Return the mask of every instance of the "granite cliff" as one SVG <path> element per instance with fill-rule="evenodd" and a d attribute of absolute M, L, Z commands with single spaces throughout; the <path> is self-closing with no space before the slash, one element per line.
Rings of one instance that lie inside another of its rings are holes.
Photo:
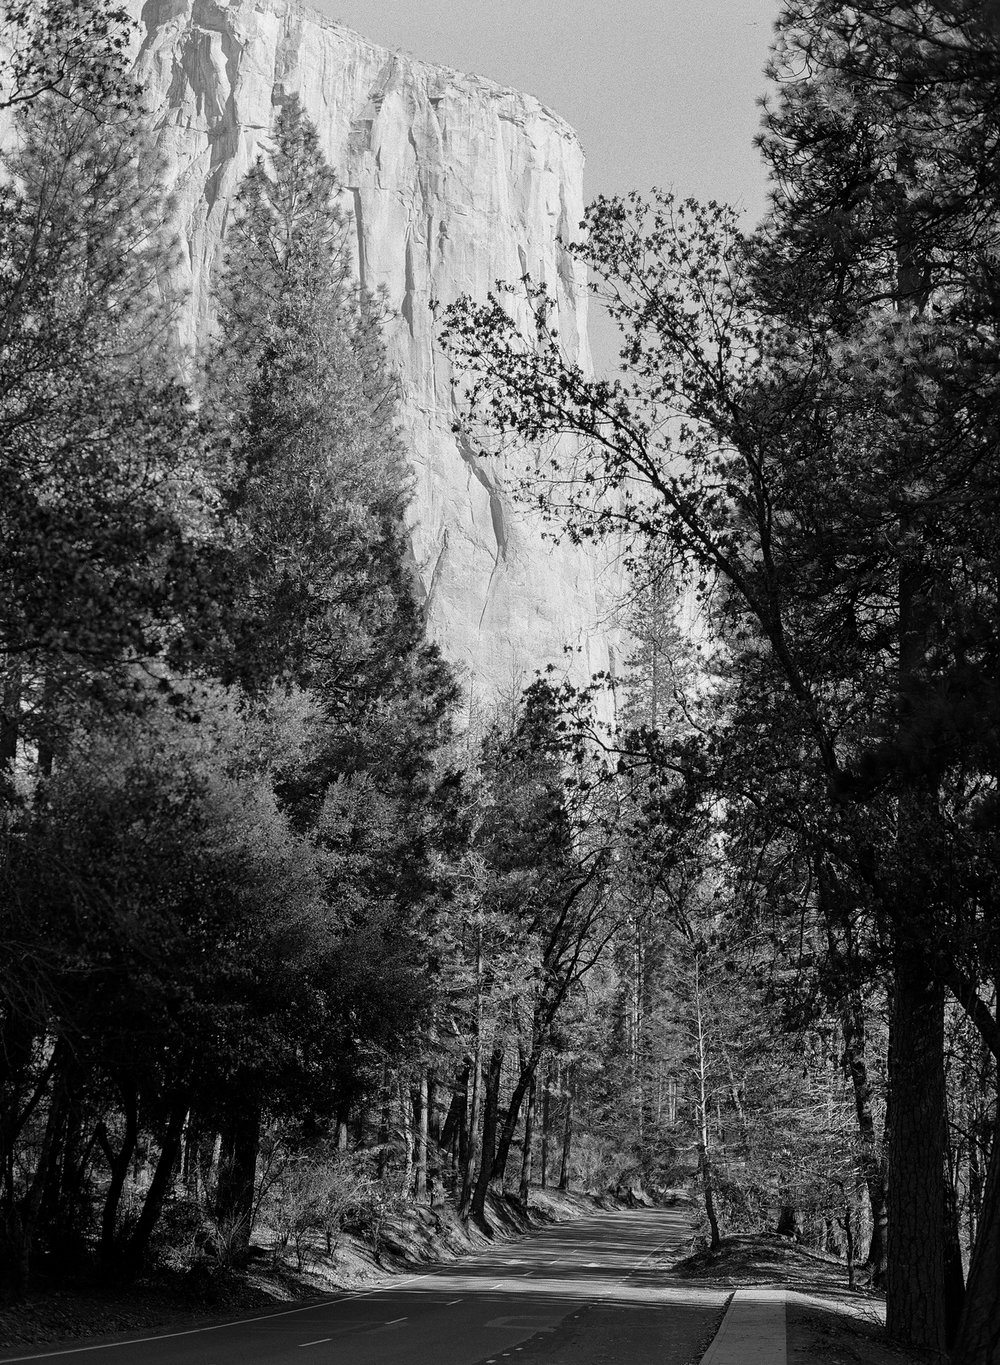
<path fill-rule="evenodd" d="M 358 273 L 370 285 L 382 285 L 397 316 L 388 342 L 403 382 L 402 425 L 415 480 L 410 540 L 431 634 L 465 673 L 473 702 L 509 691 L 550 660 L 562 663 L 564 644 L 578 648 L 570 671 L 578 678 L 614 663 L 607 614 L 612 583 L 592 554 L 543 540 L 539 522 L 510 496 L 511 472 L 498 460 L 480 461 L 466 441 L 456 439 L 448 366 L 436 345 L 430 300 L 448 302 L 465 291 L 481 296 L 497 278 L 515 279 L 527 271 L 547 282 L 558 303 L 560 330 L 569 352 L 587 363 L 586 290 L 581 271 L 556 240 L 573 232 L 582 215 L 582 150 L 571 128 L 533 98 L 378 46 L 289 0 L 131 0 L 140 27 L 136 60 L 176 198 L 184 254 L 178 270 L 190 292 L 186 340 L 196 344 L 209 324 L 209 287 L 236 187 L 268 136 L 276 106 L 285 94 L 299 93 L 354 216 Z"/>

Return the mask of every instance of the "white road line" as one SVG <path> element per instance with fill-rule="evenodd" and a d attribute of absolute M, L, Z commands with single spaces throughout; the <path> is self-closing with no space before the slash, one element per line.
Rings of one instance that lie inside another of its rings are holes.
<path fill-rule="evenodd" d="M 391 1320 L 382 1325 L 392 1325 L 408 1320 L 406 1316 Z"/>
<path fill-rule="evenodd" d="M 23 1362 L 47 1359 L 102 1350 L 107 1350 L 206 1333 L 312 1311 L 383 1292 L 390 1294 L 397 1288 L 431 1277 L 427 1274 L 411 1276 L 390 1286 L 376 1286 L 371 1289 L 357 1291 L 288 1310 L 199 1327 L 129 1339 L 122 1341 L 106 1342 L 14 1357 L 7 1357 L 1 1365 L 18 1365 Z"/>
<path fill-rule="evenodd" d="M 312 1346 L 318 1344 L 323 1344 L 332 1340 L 332 1338 L 329 1337 L 321 1339 L 317 1339 L 309 1342 L 299 1344 L 300 1348 Z"/>
<path fill-rule="evenodd" d="M 444 1306 L 453 1306 L 464 1301 L 461 1299 L 456 1299 L 445 1304 Z"/>

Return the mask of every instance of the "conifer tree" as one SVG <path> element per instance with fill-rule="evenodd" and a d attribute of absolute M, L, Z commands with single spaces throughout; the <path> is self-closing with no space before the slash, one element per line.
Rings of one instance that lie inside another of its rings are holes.
<path fill-rule="evenodd" d="M 341 1127 L 371 1080 L 365 1050 L 376 1026 L 370 1018 L 383 964 L 406 959 L 405 981 L 394 981 L 398 1008 L 426 996 L 426 938 L 442 889 L 438 865 L 455 828 L 455 784 L 437 763 L 457 689 L 449 670 L 425 636 L 407 565 L 404 517 L 410 491 L 396 421 L 396 388 L 383 345 L 384 307 L 352 275 L 351 220 L 339 207 L 337 180 L 320 152 L 317 133 L 295 96 L 281 104 L 268 152 L 258 160 L 240 189 L 218 290 L 218 340 L 208 368 L 208 396 L 217 419 L 230 433 L 232 472 L 225 498 L 232 527 L 231 563 L 236 602 L 232 635 L 218 662 L 221 672 L 253 689 L 277 680 L 308 690 L 318 710 L 307 763 L 278 776 L 283 803 L 297 829 L 307 831 L 332 856 L 331 900 L 337 903 L 345 944 L 356 941 L 372 959 L 343 985 L 342 1065 L 335 1075 Z M 233 1154 L 243 1174 L 243 1191 L 231 1195 L 245 1206 L 259 1129 L 259 1114 L 231 1116 L 247 1150 Z"/>
<path fill-rule="evenodd" d="M 189 652 L 184 623 L 205 634 L 215 616 L 211 542 L 215 528 L 210 451 L 168 345 L 171 303 L 159 293 L 162 266 L 172 250 L 165 194 L 149 171 L 152 151 L 125 64 L 120 16 L 91 14 L 106 43 L 76 51 L 61 28 L 60 60 L 50 68 L 42 53 L 32 97 L 17 105 L 9 144 L 3 149 L 0 194 L 0 589 L 4 604 L 0 628 L 0 764 L 10 766 L 22 738 L 51 749 L 52 720 L 61 702 L 117 677 L 127 667 Z M 0 78 L 31 83 L 15 54 L 0 60 Z M 46 23 L 72 23 L 69 5 L 45 6 Z M 89 33 L 86 5 L 74 7 L 81 44 Z"/>

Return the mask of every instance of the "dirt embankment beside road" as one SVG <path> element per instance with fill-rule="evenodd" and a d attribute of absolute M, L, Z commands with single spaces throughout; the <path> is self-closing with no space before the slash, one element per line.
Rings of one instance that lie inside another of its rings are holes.
<path fill-rule="evenodd" d="M 265 1248 L 260 1248 L 246 1271 L 187 1272 L 162 1269 L 124 1289 L 103 1289 L 80 1279 L 70 1283 L 40 1282 L 23 1303 L 0 1308 L 0 1349 L 124 1333 L 132 1335 L 271 1312 L 343 1291 L 379 1285 L 419 1265 L 454 1261 L 496 1241 L 510 1241 L 545 1223 L 582 1217 L 600 1208 L 620 1207 L 619 1201 L 550 1190 L 535 1190 L 527 1214 L 516 1201 L 494 1199 L 489 1203 L 490 1229 L 462 1223 L 451 1206 L 408 1208 L 381 1228 L 378 1246 L 354 1236 L 342 1234 L 332 1257 L 314 1246 L 301 1272 L 286 1264 L 275 1265 Z"/>

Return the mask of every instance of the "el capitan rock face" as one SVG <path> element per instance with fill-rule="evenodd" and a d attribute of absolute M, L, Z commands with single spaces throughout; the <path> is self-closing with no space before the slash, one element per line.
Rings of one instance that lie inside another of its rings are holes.
<path fill-rule="evenodd" d="M 498 460 L 481 461 L 451 430 L 454 414 L 448 367 L 436 344 L 430 300 L 447 303 L 465 291 L 481 297 L 496 279 L 516 279 L 527 271 L 546 281 L 558 303 L 560 329 L 569 352 L 587 362 L 585 281 L 556 238 L 573 233 L 582 215 L 582 151 L 572 129 L 531 97 L 387 50 L 287 0 L 132 0 L 142 42 L 135 59 L 177 196 L 178 225 L 187 248 L 179 268 L 191 292 L 186 339 L 194 343 L 207 327 L 209 288 L 236 189 L 269 134 L 277 104 L 285 94 L 299 93 L 355 217 L 358 271 L 369 285 L 382 286 L 398 316 L 390 329 L 390 354 L 403 382 L 402 427 L 415 478 L 411 541 L 431 634 L 464 672 L 473 703 L 517 688 L 550 660 L 562 665 L 564 644 L 580 648 L 569 670 L 577 678 L 608 667 L 614 632 L 607 621 L 613 582 L 593 554 L 543 541 L 538 520 L 509 496 L 510 476 Z"/>

